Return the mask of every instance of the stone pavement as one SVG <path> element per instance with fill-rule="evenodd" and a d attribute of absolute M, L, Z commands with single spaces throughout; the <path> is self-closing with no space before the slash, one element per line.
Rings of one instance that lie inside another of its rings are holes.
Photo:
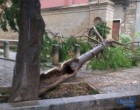
<path fill-rule="evenodd" d="M 99 71 L 81 71 L 80 74 L 76 75 L 80 78 L 82 77 L 85 82 L 89 82 L 95 89 L 99 90 L 100 93 L 114 93 L 119 92 L 123 93 L 121 92 L 135 91 L 139 91 L 140 94 L 140 67 L 134 67 L 132 68 L 128 68 L 116 70 Z"/>
<path fill-rule="evenodd" d="M 78 73 L 76 78 L 71 78 L 68 82 L 70 81 L 75 82 L 87 82 L 91 84 L 95 89 L 99 90 L 100 93 L 112 93 L 121 92 L 136 91 L 140 92 L 140 67 L 134 67 L 132 68 L 128 68 L 116 70 L 112 70 L 100 71 L 87 70 L 84 68 L 81 69 Z M 14 61 L 4 60 L 5 59 L 0 59 L 0 87 L 10 87 L 12 83 L 13 70 L 15 63 Z"/>
<path fill-rule="evenodd" d="M 9 59 L 5 60 L 3 55 L 0 55 L 0 87 L 10 87 L 11 85 L 13 75 L 13 71 L 15 63 L 15 61 L 14 61 L 16 57 L 16 52 L 9 51 Z M 0 49 L 0 53 L 1 51 L 3 54 L 3 49 Z"/>
<path fill-rule="evenodd" d="M 0 58 L 0 87 L 10 87 L 12 82 L 13 72 L 14 67 L 15 63 L 14 61 L 10 60 L 5 60 Z"/>

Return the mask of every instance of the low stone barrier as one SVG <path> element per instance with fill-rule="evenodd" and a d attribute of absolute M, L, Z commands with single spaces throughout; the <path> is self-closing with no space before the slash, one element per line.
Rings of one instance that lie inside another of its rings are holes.
<path fill-rule="evenodd" d="M 4 58 L 7 58 L 8 60 L 9 56 L 9 48 L 12 47 L 16 47 L 18 42 L 18 40 L 10 40 L 4 39 L 0 39 L 0 49 L 1 47 L 4 51 L 3 55 L 4 53 Z"/>
<path fill-rule="evenodd" d="M 53 44 L 52 53 L 52 64 L 54 65 L 58 65 L 59 63 L 59 55 L 61 54 L 59 50 L 59 45 L 57 44 Z M 73 50 L 74 56 L 75 58 L 80 56 L 80 45 L 79 44 L 75 44 L 74 52 Z M 68 53 L 67 52 L 67 54 L 68 54 Z"/>
<path fill-rule="evenodd" d="M 9 46 L 12 47 L 16 45 L 17 45 L 18 41 L 19 40 L 14 40 L 4 39 L 0 39 L 0 46 L 2 49 L 3 45 L 4 47 L 3 42 L 7 41 L 5 42 L 9 42 Z"/>
<path fill-rule="evenodd" d="M 0 110 L 107 110 L 118 109 L 122 109 L 126 108 L 128 110 L 136 110 L 137 107 L 140 106 L 140 92 L 136 92 L 138 91 L 134 92 L 129 92 L 121 93 L 103 94 L 91 95 L 81 96 L 65 98 L 51 99 L 45 100 L 31 101 L 16 103 L 10 103 L 0 104 Z"/>

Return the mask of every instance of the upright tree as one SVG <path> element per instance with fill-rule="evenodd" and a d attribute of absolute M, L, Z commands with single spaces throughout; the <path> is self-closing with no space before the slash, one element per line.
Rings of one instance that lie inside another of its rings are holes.
<path fill-rule="evenodd" d="M 16 63 L 14 71 L 13 81 L 11 95 L 9 99 L 9 102 L 16 102 L 21 101 L 34 100 L 38 99 L 39 88 L 39 84 L 40 66 L 40 50 L 42 38 L 43 35 L 45 30 L 45 25 L 41 15 L 40 8 L 40 4 L 39 0 L 20 0 L 20 4 L 19 23 L 19 40 L 17 54 L 16 59 Z"/>

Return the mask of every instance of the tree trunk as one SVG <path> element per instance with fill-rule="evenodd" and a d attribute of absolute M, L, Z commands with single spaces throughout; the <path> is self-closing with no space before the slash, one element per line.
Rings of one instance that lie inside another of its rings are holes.
<path fill-rule="evenodd" d="M 40 52 L 42 37 L 44 33 L 45 29 L 45 25 L 43 20 L 41 16 L 40 9 L 40 5 L 39 0 L 20 0 L 20 22 L 19 31 L 20 29 L 19 36 L 19 41 L 17 54 L 16 59 L 16 63 L 14 71 L 13 81 L 11 95 L 9 99 L 9 102 L 11 102 L 26 101 L 31 100 L 37 100 L 38 98 L 39 88 L 39 84 L 40 66 Z"/>
<path fill-rule="evenodd" d="M 59 68 L 53 68 L 53 69 L 46 72 L 40 76 L 40 88 L 39 92 L 40 96 L 42 95 L 49 90 L 53 88 L 64 81 L 71 77 L 72 77 L 76 75 L 78 70 L 84 65 L 84 63 L 88 61 L 103 50 L 105 46 L 109 45 L 107 44 L 111 45 L 113 43 L 110 41 L 103 41 L 103 42 L 94 48 L 82 55 L 75 59 L 72 59 L 62 64 L 63 65 Z"/>

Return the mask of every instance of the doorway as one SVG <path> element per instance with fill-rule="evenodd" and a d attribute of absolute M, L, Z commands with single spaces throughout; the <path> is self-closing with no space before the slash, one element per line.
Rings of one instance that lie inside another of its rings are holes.
<path fill-rule="evenodd" d="M 120 28 L 120 20 L 113 20 L 112 31 L 112 38 L 117 41 L 119 40 Z"/>

